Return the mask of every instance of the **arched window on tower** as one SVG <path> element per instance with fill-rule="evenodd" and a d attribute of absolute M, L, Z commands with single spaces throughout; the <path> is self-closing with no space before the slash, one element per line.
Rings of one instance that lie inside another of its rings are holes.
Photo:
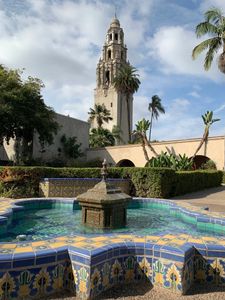
<path fill-rule="evenodd" d="M 108 53 L 108 59 L 111 59 L 111 50 L 109 48 Z"/>
<path fill-rule="evenodd" d="M 110 81 L 110 72 L 108 69 L 105 74 L 105 84 L 108 85 L 109 85 Z"/>
<path fill-rule="evenodd" d="M 123 42 L 123 33 L 121 31 L 120 36 L 120 41 Z"/>
<path fill-rule="evenodd" d="M 111 42 L 112 38 L 112 34 L 109 34 L 109 39 Z"/>
<path fill-rule="evenodd" d="M 115 39 L 117 42 L 118 38 L 118 33 L 115 33 Z"/>

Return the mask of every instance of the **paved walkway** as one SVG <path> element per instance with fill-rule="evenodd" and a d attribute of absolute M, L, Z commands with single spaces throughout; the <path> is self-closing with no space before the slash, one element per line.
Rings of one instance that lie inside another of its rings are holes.
<path fill-rule="evenodd" d="M 181 196 L 178 196 L 171 199 L 175 200 L 179 203 L 184 201 L 191 204 L 191 205 L 203 207 L 208 207 L 210 211 L 220 212 L 224 212 L 225 214 L 225 185 L 222 185 L 222 186 L 214 188 L 207 189 L 202 191 L 192 193 Z"/>

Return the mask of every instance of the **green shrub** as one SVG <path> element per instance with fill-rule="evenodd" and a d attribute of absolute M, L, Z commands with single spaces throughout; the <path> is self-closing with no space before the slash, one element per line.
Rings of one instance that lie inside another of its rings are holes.
<path fill-rule="evenodd" d="M 217 168 L 215 162 L 213 160 L 209 160 L 207 161 L 203 164 L 201 165 L 200 169 L 207 170 L 216 170 Z"/>
<path fill-rule="evenodd" d="M 225 185 L 225 172 L 223 172 L 223 179 L 222 181 Z"/>
<path fill-rule="evenodd" d="M 173 194 L 172 192 L 172 196 L 185 194 L 188 193 L 212 187 L 215 187 L 221 185 L 223 173 L 222 171 L 217 171 L 209 170 L 205 171 L 201 170 L 196 170 L 198 171 L 181 171 L 176 173 L 177 177 L 176 180 L 176 184 Z"/>
<path fill-rule="evenodd" d="M 164 198 L 168 198 L 170 195 L 171 188 L 174 184 L 176 178 L 175 171 L 171 169 L 161 168 L 127 168 L 127 171 L 131 180 L 133 187 L 132 193 L 134 196 L 143 197 Z"/>
<path fill-rule="evenodd" d="M 123 168 L 115 167 L 113 168 L 108 168 L 108 178 L 129 178 L 131 181 L 131 192 L 132 196 L 145 197 L 167 198 L 178 195 L 220 185 L 222 181 L 223 171 L 191 171 L 175 172 L 174 170 L 166 168 L 138 168 L 134 167 L 128 168 Z M 61 168 L 39 167 L 2 167 L 0 170 L 0 196 L 17 198 L 26 197 L 37 197 L 39 190 L 39 183 L 42 178 L 100 178 L 100 168 Z"/>

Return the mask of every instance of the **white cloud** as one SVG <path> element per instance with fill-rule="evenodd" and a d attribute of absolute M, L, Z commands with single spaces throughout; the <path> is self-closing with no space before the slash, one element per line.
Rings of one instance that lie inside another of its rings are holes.
<path fill-rule="evenodd" d="M 187 95 L 189 95 L 195 98 L 200 98 L 200 94 L 198 92 L 194 91 L 191 92 Z"/>
<path fill-rule="evenodd" d="M 220 81 L 224 80 L 223 76 L 218 72 L 217 66 L 215 60 L 211 68 L 207 73 L 203 68 L 204 60 L 204 55 L 200 55 L 197 59 L 193 61 L 191 56 L 193 48 L 202 40 L 197 39 L 194 32 L 188 30 L 180 26 L 172 26 L 170 27 L 165 27 L 161 28 L 154 34 L 153 38 L 148 41 L 149 53 L 150 57 L 154 59 L 159 62 L 162 73 L 163 72 L 166 74 L 178 74 L 199 76 L 208 78 L 215 81 Z"/>
<path fill-rule="evenodd" d="M 23 7 L 17 8 L 21 5 L 20 1 L 14 3 L 13 9 L 0 0 L 0 43 L 1 47 L 0 56 L 0 62 L 11 68 L 25 68 L 25 74 L 42 78 L 46 87 L 44 91 L 45 101 L 59 112 L 65 112 L 78 118 L 87 118 L 87 108 L 93 105 L 94 99 L 93 89 L 95 82 L 96 67 L 110 22 L 114 14 L 114 5 L 103 1 L 79 1 L 67 0 L 63 1 L 27 0 L 23 2 Z M 151 8 L 152 1 L 143 1 L 141 6 L 139 1 L 124 1 L 120 8 L 118 17 L 125 32 L 125 41 L 130 49 L 128 56 L 133 65 L 143 58 L 141 52 L 136 50 L 144 40 L 144 35 L 147 28 L 146 24 Z M 133 18 L 134 13 L 138 13 L 138 18 Z"/>
<path fill-rule="evenodd" d="M 190 114 L 190 109 L 191 103 L 189 99 L 183 98 L 177 98 L 169 101 L 169 105 L 165 107 L 166 113 L 159 116 L 158 120 L 154 120 L 153 122 L 152 139 L 161 140 L 176 139 L 192 137 L 198 137 L 202 135 L 203 127 L 201 117 L 196 117 Z M 142 118 L 150 119 L 150 114 L 148 110 L 148 100 L 146 97 L 139 96 L 135 97 L 136 104 L 134 114 L 134 126 L 136 122 Z"/>
<path fill-rule="evenodd" d="M 204 12 L 210 8 L 215 7 L 217 7 L 223 10 L 224 13 L 225 11 L 225 1 L 223 0 L 204 0 L 201 5 L 201 10 Z"/>
<path fill-rule="evenodd" d="M 225 103 L 223 104 L 218 108 L 214 110 L 214 113 L 217 113 L 223 111 L 225 108 Z"/>
<path fill-rule="evenodd" d="M 177 98 L 179 99 L 174 99 L 173 102 L 172 106 L 175 108 L 179 106 L 179 111 L 181 108 L 181 110 L 185 109 L 190 105 L 190 101 L 186 99 L 181 99 Z"/>
<path fill-rule="evenodd" d="M 154 121 L 153 126 L 153 139 L 163 140 L 170 139 L 177 139 L 191 137 L 196 137 L 201 136 L 203 127 L 201 123 L 201 118 L 192 116 L 190 113 L 190 104 L 191 104 L 190 100 L 181 98 L 177 98 L 172 100 L 170 105 L 166 111 L 165 115 L 160 115 L 157 121 Z"/>

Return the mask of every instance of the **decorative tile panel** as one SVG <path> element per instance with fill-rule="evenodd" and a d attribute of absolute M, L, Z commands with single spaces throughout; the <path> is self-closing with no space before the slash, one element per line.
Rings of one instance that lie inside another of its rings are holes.
<path fill-rule="evenodd" d="M 185 293 L 191 287 L 194 282 L 221 285 L 225 284 L 225 235 L 215 236 L 203 236 L 197 239 L 190 235 L 181 233 L 176 236 L 171 233 L 162 233 L 158 235 L 139 236 L 132 234 L 110 234 L 62 236 L 49 240 L 17 243 L 0 243 L 0 300 L 30 299 L 41 297 L 65 290 L 69 290 L 82 300 L 98 298 L 100 293 L 115 285 L 147 280 L 177 293 Z M 137 199 L 146 206 L 150 201 L 157 205 L 167 205 L 175 209 L 176 213 L 180 211 L 188 218 L 188 222 L 194 222 L 193 218 L 200 224 L 206 224 L 203 226 L 220 226 L 220 231 L 225 229 L 225 219 L 220 215 L 207 212 L 202 213 L 200 209 L 184 205 L 178 206 L 174 201 L 153 199 Z M 60 201 L 65 202 L 70 200 L 64 199 L 54 199 L 50 200 L 42 199 L 24 199 L 20 200 L 0 199 L 0 226 L 8 222 L 12 214 L 12 209 L 18 213 L 24 213 L 22 208 L 16 204 L 22 205 L 25 201 L 40 208 L 44 201 Z M 58 184 L 57 189 L 61 192 Z"/>

